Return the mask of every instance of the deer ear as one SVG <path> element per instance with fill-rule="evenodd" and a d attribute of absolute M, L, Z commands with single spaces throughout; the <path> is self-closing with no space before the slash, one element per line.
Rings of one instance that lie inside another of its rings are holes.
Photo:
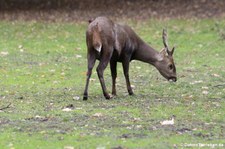
<path fill-rule="evenodd" d="M 172 56 L 174 52 L 175 48 L 174 46 L 171 51 L 170 50 L 168 54 Z"/>

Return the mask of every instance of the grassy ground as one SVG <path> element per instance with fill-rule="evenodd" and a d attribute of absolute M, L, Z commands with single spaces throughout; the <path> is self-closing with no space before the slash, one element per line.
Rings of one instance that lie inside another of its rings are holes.
<path fill-rule="evenodd" d="M 168 30 L 169 38 L 169 44 L 177 47 L 174 55 L 178 74 L 178 83 L 169 83 L 150 65 L 136 61 L 131 62 L 130 75 L 132 84 L 134 88 L 135 95 L 130 97 L 127 93 L 125 82 L 120 63 L 118 67 L 118 77 L 117 82 L 118 96 L 110 101 L 104 99 L 96 73 L 93 73 L 89 91 L 89 101 L 81 101 L 86 77 L 86 56 L 85 31 L 88 23 L 51 23 L 29 22 L 0 22 L 0 110 L 0 145 L 2 149 L 46 148 L 50 149 L 96 148 L 100 149 L 109 148 L 178 148 L 203 145 L 225 146 L 225 119 L 224 115 L 225 107 L 225 65 L 224 61 L 225 55 L 224 49 L 225 45 L 225 21 L 217 20 L 175 20 L 152 20 L 141 22 L 121 20 L 129 25 L 147 42 L 157 49 L 162 49 L 161 31 L 165 26 Z M 170 126 L 162 126 L 159 122 L 168 119 L 173 115 L 176 115 L 175 124 Z M 108 89 L 111 90 L 111 80 L 109 68 L 106 69 L 105 76 Z"/>

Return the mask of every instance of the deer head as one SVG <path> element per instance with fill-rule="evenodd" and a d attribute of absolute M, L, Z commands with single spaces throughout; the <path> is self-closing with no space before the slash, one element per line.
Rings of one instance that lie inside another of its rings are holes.
<path fill-rule="evenodd" d="M 156 67 L 162 76 L 164 76 L 167 80 L 171 81 L 176 82 L 177 79 L 176 74 L 176 69 L 173 58 L 173 55 L 175 48 L 174 46 L 171 51 L 169 48 L 167 38 L 167 33 L 165 29 L 163 29 L 162 37 L 163 41 L 164 47 L 159 53 L 158 58 L 158 60 L 156 64 Z"/>

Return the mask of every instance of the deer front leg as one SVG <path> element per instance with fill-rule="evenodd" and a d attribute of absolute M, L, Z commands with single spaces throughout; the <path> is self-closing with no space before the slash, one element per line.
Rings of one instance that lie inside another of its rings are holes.
<path fill-rule="evenodd" d="M 127 88 L 129 95 L 133 95 L 133 92 L 130 84 L 129 75 L 129 60 L 126 59 L 126 60 L 122 62 L 124 75 L 126 80 Z"/>
<path fill-rule="evenodd" d="M 117 64 L 116 60 L 111 60 L 110 63 L 111 72 L 112 80 L 112 95 L 115 96 L 116 96 L 116 84 L 117 70 Z"/>

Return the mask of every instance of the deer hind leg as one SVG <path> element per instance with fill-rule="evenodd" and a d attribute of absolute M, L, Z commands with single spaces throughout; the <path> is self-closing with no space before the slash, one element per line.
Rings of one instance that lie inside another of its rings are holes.
<path fill-rule="evenodd" d="M 126 80 L 127 88 L 129 95 L 133 95 L 133 93 L 130 82 L 129 75 L 129 60 L 126 60 L 122 62 L 124 75 Z"/>
<path fill-rule="evenodd" d="M 97 72 L 101 85 L 103 92 L 104 95 L 106 99 L 110 99 L 111 97 L 108 93 L 106 88 L 103 74 L 105 69 L 107 66 L 110 60 L 112 55 L 113 49 L 103 49 L 102 52 L 103 52 L 101 57 L 100 60 L 99 64 L 97 68 Z M 108 50 L 110 51 L 107 51 Z"/>
<path fill-rule="evenodd" d="M 88 53 L 88 68 L 86 82 L 85 89 L 83 95 L 83 100 L 87 100 L 88 98 L 88 90 L 89 82 L 92 72 L 92 70 L 94 66 L 96 59 L 96 57 L 94 53 Z"/>
<path fill-rule="evenodd" d="M 110 61 L 110 65 L 112 80 L 112 95 L 115 96 L 116 96 L 116 84 L 117 70 L 117 61 L 116 60 L 112 60 Z"/>

